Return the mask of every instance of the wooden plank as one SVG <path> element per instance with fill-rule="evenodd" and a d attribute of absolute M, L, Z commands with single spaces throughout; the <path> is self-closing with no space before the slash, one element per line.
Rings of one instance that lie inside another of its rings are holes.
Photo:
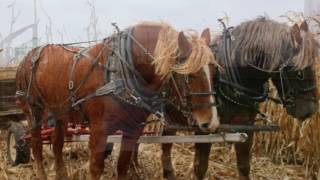
<path fill-rule="evenodd" d="M 205 143 L 218 143 L 227 142 L 231 143 L 240 142 L 245 142 L 247 139 L 247 134 L 243 133 L 225 133 L 226 134 L 219 134 L 201 135 L 197 135 L 175 136 L 141 136 L 138 142 L 139 143 L 151 144 L 152 143 Z M 66 137 L 66 141 L 73 142 L 87 142 L 89 139 L 89 135 L 80 135 L 82 136 L 78 136 Z M 111 135 L 113 136 L 108 136 L 108 138 L 107 142 L 110 143 L 120 143 L 122 139 L 122 135 Z"/>
<path fill-rule="evenodd" d="M 12 109 L 18 109 L 18 108 L 15 101 L 16 101 L 15 95 L 16 89 L 16 83 L 14 79 L 8 80 L 1 80 L 0 78 L 0 116 L 2 116 L 11 115 L 9 114 Z M 0 73 L 1 75 L 1 70 Z"/>
<path fill-rule="evenodd" d="M 13 109 L 5 111 L 0 111 L 0 118 L 1 116 L 5 116 L 14 115 L 23 114 L 23 111 L 20 109 Z"/>
<path fill-rule="evenodd" d="M 2 80 L 15 79 L 16 77 L 16 72 L 18 67 L 0 67 L 0 80 Z"/>

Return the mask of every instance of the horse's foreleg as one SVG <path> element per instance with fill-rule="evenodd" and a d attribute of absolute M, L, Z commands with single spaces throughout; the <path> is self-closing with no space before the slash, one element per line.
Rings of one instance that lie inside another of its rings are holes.
<path fill-rule="evenodd" d="M 106 158 L 110 155 L 111 155 L 113 150 L 114 144 L 112 143 L 107 143 L 106 148 L 105 154 L 105 158 Z"/>
<path fill-rule="evenodd" d="M 162 144 L 161 149 L 162 147 L 162 155 L 161 157 L 163 169 L 163 176 L 165 179 L 172 180 L 176 179 L 174 172 L 173 166 L 172 163 L 171 152 L 173 144 L 171 143 L 164 143 L 166 144 Z M 174 132 L 169 132 L 165 131 L 164 130 L 163 135 L 173 135 L 176 133 Z"/>
<path fill-rule="evenodd" d="M 126 137 L 124 136 L 122 140 L 119 157 L 118 160 L 117 168 L 118 178 L 120 180 L 128 179 L 127 174 L 130 164 L 131 158 L 133 153 L 136 149 L 137 146 L 136 145 L 139 136 L 131 138 Z"/>
<path fill-rule="evenodd" d="M 211 144 L 203 143 L 196 143 L 195 146 L 195 151 L 194 168 L 194 174 L 196 178 L 196 179 L 201 180 L 204 178 L 206 171 L 207 173 L 208 165 L 208 160 L 211 148 Z M 198 133 L 194 133 L 197 135 L 198 135 Z"/>
<path fill-rule="evenodd" d="M 52 139 L 53 141 L 53 150 L 55 157 L 55 161 L 56 179 L 59 180 L 64 180 L 68 179 L 68 177 L 67 173 L 63 159 L 62 151 L 64 143 L 64 125 L 65 125 L 63 120 L 56 120 L 56 122 L 54 134 Z"/>
<path fill-rule="evenodd" d="M 136 144 L 135 149 L 133 152 L 132 157 L 131 164 L 134 166 L 139 166 L 138 157 L 139 148 L 139 144 Z"/>
<path fill-rule="evenodd" d="M 30 116 L 29 125 L 29 126 L 31 129 L 31 133 L 32 139 L 31 141 L 32 151 L 35 161 L 36 171 L 36 175 L 38 179 L 42 180 L 46 180 L 47 178 L 44 168 L 43 163 L 43 153 L 42 155 L 43 149 L 42 145 L 41 132 L 41 125 L 42 127 L 41 120 L 41 116 L 42 114 L 40 109 L 35 108 L 33 109 L 32 110 L 32 116 Z"/>
<path fill-rule="evenodd" d="M 246 142 L 242 143 L 236 143 L 235 146 L 237 158 L 237 166 L 239 174 L 239 180 L 250 180 L 250 169 L 251 153 L 251 149 L 253 137 L 253 133 L 246 133 L 248 134 L 248 138 Z"/>
<path fill-rule="evenodd" d="M 107 135 L 105 123 L 102 119 L 98 119 L 95 123 L 94 120 L 91 120 L 91 125 L 90 144 L 90 149 L 91 153 L 90 160 L 90 172 L 91 180 L 96 180 L 100 179 L 104 169 L 104 164 L 105 154 L 107 142 L 106 143 L 107 137 Z"/>

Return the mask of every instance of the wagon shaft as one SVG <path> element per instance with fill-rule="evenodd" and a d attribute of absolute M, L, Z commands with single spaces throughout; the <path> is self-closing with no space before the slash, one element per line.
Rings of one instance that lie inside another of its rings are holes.
<path fill-rule="evenodd" d="M 195 135 L 173 136 L 141 136 L 139 140 L 138 139 L 138 143 L 144 143 L 148 144 L 155 143 L 208 143 L 215 143 L 230 142 L 228 143 L 245 142 L 247 139 L 247 134 L 243 133 L 227 133 L 223 134 L 219 134 L 201 135 Z M 89 135 L 80 135 L 82 136 L 77 136 L 67 137 L 66 141 L 73 142 L 87 142 L 89 138 Z M 110 135 L 112 136 L 108 136 L 108 138 L 107 142 L 110 143 L 121 143 L 122 139 L 122 135 Z"/>

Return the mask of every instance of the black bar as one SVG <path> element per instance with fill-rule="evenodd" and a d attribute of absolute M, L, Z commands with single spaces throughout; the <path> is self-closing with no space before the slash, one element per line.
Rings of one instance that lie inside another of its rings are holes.
<path fill-rule="evenodd" d="M 187 95 L 192 96 L 205 96 L 214 95 L 217 93 L 215 92 L 191 92 Z"/>
<path fill-rule="evenodd" d="M 226 124 L 222 124 L 218 127 L 217 132 L 273 132 L 281 130 L 279 129 L 281 128 L 277 125 L 234 125 Z M 192 131 L 199 131 L 201 130 L 197 127 L 199 126 L 189 126 L 171 125 L 167 125 L 166 124 L 165 129 L 170 130 Z"/>

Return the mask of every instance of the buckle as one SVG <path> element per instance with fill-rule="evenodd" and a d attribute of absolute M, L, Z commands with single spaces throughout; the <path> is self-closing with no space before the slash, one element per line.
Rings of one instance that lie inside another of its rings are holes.
<path fill-rule="evenodd" d="M 73 81 L 69 81 L 68 86 L 69 90 L 72 90 L 74 87 L 74 82 Z"/>

